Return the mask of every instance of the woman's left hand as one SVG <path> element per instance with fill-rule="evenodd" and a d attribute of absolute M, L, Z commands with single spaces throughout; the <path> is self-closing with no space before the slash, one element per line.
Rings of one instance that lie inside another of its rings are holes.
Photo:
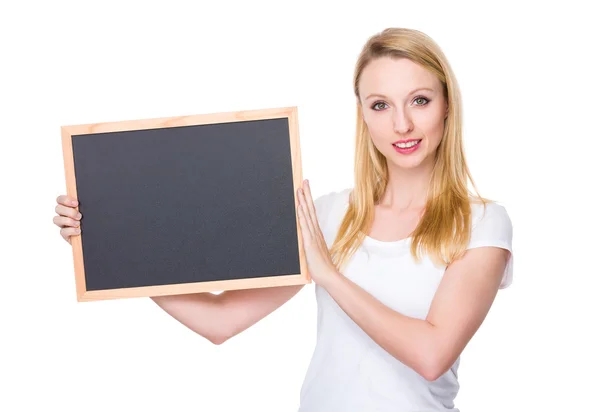
<path fill-rule="evenodd" d="M 303 187 L 298 189 L 298 213 L 303 241 L 303 245 L 311 278 L 318 284 L 322 284 L 336 274 L 337 270 L 331 259 L 328 247 L 321 231 L 317 217 L 316 212 L 309 185 L 307 179 L 303 183 Z"/>

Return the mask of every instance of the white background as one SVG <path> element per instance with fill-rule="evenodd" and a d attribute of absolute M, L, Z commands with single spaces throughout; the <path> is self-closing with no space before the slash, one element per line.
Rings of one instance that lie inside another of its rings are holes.
<path fill-rule="evenodd" d="M 355 114 L 352 79 L 355 60 L 367 37 L 389 26 L 406 27 L 424 31 L 440 44 L 457 75 L 465 107 L 465 138 L 468 162 L 481 194 L 504 203 L 514 224 L 514 284 L 500 293 L 486 321 L 463 353 L 459 376 L 461 389 L 455 403 L 463 411 L 596 411 L 600 364 L 598 352 L 599 225 L 597 197 L 600 177 L 598 116 L 599 98 L 597 43 L 600 33 L 591 7 L 575 0 L 551 6 L 548 2 L 488 3 L 378 1 L 357 3 L 308 2 L 142 2 L 5 2 L 0 10 L 2 139 L 1 154 L 3 245 L 1 250 L 0 411 L 60 410 L 65 411 L 296 411 L 301 384 L 315 343 L 315 313 L 314 286 L 307 287 L 288 304 L 224 345 L 216 347 L 179 324 L 147 298 L 76 303 L 72 251 L 52 222 L 56 197 L 66 192 L 60 130 L 65 125 L 298 105 L 304 177 L 311 181 L 314 197 L 352 185 Z"/>

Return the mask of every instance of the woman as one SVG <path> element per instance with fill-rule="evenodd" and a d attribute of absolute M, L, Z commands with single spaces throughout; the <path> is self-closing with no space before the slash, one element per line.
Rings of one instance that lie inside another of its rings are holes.
<path fill-rule="evenodd" d="M 416 30 L 389 28 L 369 38 L 356 63 L 354 86 L 357 103 L 355 187 L 326 194 L 313 201 L 307 180 L 298 191 L 298 213 L 309 270 L 315 283 L 318 308 L 318 340 L 301 392 L 301 411 L 457 411 L 453 404 L 458 390 L 457 371 L 461 353 L 486 317 L 498 290 L 512 283 L 512 223 L 504 207 L 468 192 L 469 173 L 463 150 L 460 94 L 452 70 L 440 48 L 426 35 Z M 227 291 L 217 296 L 209 293 L 154 297 L 155 302 L 178 321 L 218 345 L 246 329 L 291 299 L 303 286 Z M 75 234 L 81 216 L 66 195 L 58 196 L 55 221 L 65 241 Z"/>

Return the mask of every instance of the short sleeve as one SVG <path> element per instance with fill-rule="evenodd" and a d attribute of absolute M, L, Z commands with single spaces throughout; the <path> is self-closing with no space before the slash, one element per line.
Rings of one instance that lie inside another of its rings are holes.
<path fill-rule="evenodd" d="M 319 196 L 313 201 L 318 222 L 327 243 L 330 245 L 333 239 L 343 211 L 343 207 L 347 204 L 347 199 L 351 190 L 347 188 L 342 190 L 329 192 Z"/>
<path fill-rule="evenodd" d="M 499 287 L 501 289 L 508 287 L 513 282 L 513 253 L 512 246 L 513 228 L 511 220 L 505 208 L 497 203 L 489 203 L 484 206 L 477 204 L 473 209 L 472 233 L 467 249 L 488 246 L 495 246 L 501 248 L 507 249 L 510 253 L 503 277 Z"/>
<path fill-rule="evenodd" d="M 314 200 L 315 210 L 320 227 L 324 231 L 327 226 L 328 216 L 331 211 L 337 192 L 330 192 L 325 194 L 321 195 Z"/>

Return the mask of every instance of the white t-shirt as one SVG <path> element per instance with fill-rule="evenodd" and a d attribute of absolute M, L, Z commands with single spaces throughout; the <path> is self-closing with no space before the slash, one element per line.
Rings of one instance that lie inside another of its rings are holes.
<path fill-rule="evenodd" d="M 316 284 L 317 316 L 317 343 L 301 391 L 300 412 L 358 412 L 459 411 L 453 404 L 459 388 L 457 375 L 460 357 L 449 370 L 435 381 L 430 382 L 391 355 L 373 341 L 338 305 L 322 287 Z M 446 268 L 436 266 L 427 257 L 418 265 L 410 255 L 410 238 L 393 242 L 385 242 L 368 237 L 351 259 L 343 274 L 385 304 L 398 312 L 411 317 L 425 319 L 437 288 Z M 473 224 L 471 241 L 468 247 L 495 246 L 508 249 L 511 253 L 500 288 L 504 288 L 512 283 L 512 223 L 504 207 L 496 203 L 488 204 L 484 217 L 482 205 L 473 203 Z M 351 188 L 322 195 L 315 200 L 317 216 L 327 244 L 331 246 L 348 205 Z"/>

